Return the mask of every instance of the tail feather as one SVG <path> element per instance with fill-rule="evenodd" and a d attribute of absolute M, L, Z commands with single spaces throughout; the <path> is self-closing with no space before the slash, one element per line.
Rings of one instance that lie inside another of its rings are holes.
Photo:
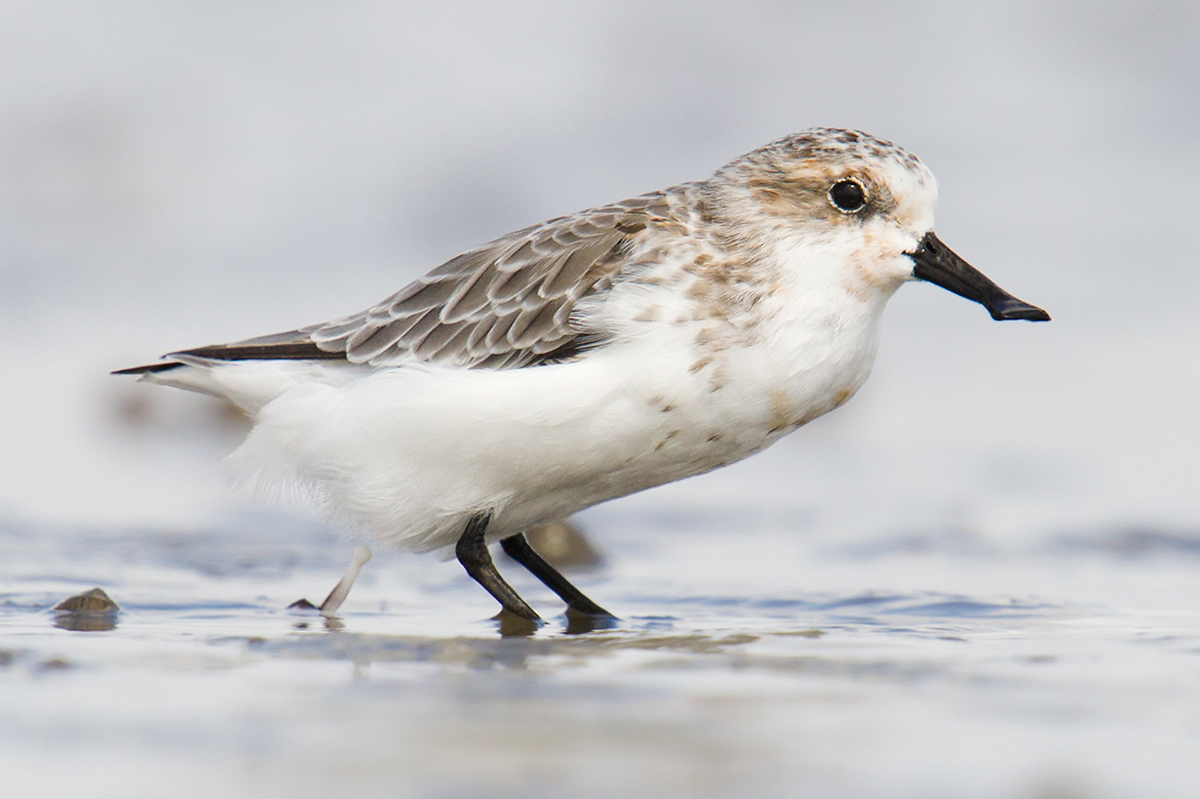
<path fill-rule="evenodd" d="M 213 360 L 177 352 L 177 360 L 119 370 L 113 374 L 135 375 L 146 381 L 205 394 L 228 400 L 253 417 L 261 407 L 286 391 L 304 382 L 312 381 L 337 384 L 359 373 L 360 369 L 344 362 L 339 363 L 328 360 Z"/>

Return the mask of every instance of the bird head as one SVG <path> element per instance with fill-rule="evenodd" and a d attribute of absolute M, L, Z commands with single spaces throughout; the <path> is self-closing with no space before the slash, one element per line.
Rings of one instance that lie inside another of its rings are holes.
<path fill-rule="evenodd" d="M 732 222 L 730 228 L 748 244 L 766 247 L 781 241 L 802 242 L 814 265 L 820 260 L 843 272 L 847 289 L 862 292 L 873 288 L 884 298 L 906 281 L 924 280 L 984 306 L 995 320 L 1049 321 L 1048 313 L 1009 294 L 943 244 L 932 229 L 938 188 L 931 171 L 918 159 L 892 143 L 855 131 L 818 127 L 785 137 L 736 159 L 718 171 L 714 185 L 714 203 Z"/>

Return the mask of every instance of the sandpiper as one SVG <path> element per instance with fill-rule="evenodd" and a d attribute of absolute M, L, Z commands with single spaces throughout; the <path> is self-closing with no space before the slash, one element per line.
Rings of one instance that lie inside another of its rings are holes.
<path fill-rule="evenodd" d="M 540 617 L 497 572 L 487 547 L 494 540 L 581 615 L 609 616 L 532 550 L 522 532 L 601 502 L 740 461 L 849 400 L 865 381 L 874 361 L 885 302 L 907 280 L 926 280 L 983 305 L 994 319 L 1049 320 L 1047 313 L 1006 293 L 949 249 L 933 233 L 936 181 L 920 160 L 888 142 L 857 131 L 817 128 L 790 135 L 731 161 L 710 177 L 524 228 L 457 256 L 368 310 L 332 321 L 248 340 L 173 352 L 165 362 L 117 372 L 229 399 L 253 418 L 255 427 L 231 458 L 262 483 L 293 483 L 311 491 L 335 520 L 370 537 L 411 551 L 453 549 L 466 571 L 512 614 L 535 622 Z"/>

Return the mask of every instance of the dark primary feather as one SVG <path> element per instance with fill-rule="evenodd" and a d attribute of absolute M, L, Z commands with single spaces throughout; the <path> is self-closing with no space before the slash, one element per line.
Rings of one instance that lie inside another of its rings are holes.
<path fill-rule="evenodd" d="M 112 375 L 138 375 L 168 371 L 185 365 L 180 362 L 165 362 L 121 369 L 111 372 Z"/>
<path fill-rule="evenodd" d="M 633 242 L 646 228 L 667 218 L 669 198 L 665 193 L 655 193 L 519 230 L 451 259 L 377 305 L 352 316 L 288 332 L 177 352 L 170 355 L 215 360 L 326 359 L 381 366 L 416 361 L 477 368 L 514 368 L 570 360 L 603 338 L 599 331 L 577 328 L 570 315 L 581 298 L 608 286 L 626 262 Z M 139 374 L 173 367 L 170 363 L 120 371 Z"/>

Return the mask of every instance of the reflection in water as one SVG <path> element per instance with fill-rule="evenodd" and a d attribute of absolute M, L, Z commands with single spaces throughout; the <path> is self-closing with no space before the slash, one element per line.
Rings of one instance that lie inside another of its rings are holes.
<path fill-rule="evenodd" d="M 522 671 L 559 662 L 564 657 L 577 666 L 598 660 L 607 660 L 617 652 L 639 652 L 649 656 L 737 656 L 739 669 L 779 670 L 781 659 L 777 655 L 739 651 L 762 640 L 761 636 L 742 633 L 710 634 L 696 632 L 670 635 L 639 629 L 627 629 L 582 636 L 556 634 L 547 630 L 545 637 L 525 636 L 502 637 L 402 635 L 343 632 L 333 635 L 290 635 L 278 638 L 251 639 L 234 636 L 211 640 L 212 644 L 241 646 L 249 645 L 259 654 L 275 658 L 307 660 L 342 660 L 361 665 L 379 664 L 436 663 L 445 666 L 461 665 L 473 670 L 488 670 L 498 667 Z M 833 657 L 818 667 L 811 666 L 812 657 L 803 659 L 805 670 L 838 670 L 841 660 Z"/>
<path fill-rule="evenodd" d="M 568 607 L 565 611 L 566 624 L 565 633 L 569 635 L 577 635 L 618 628 L 620 618 L 604 614 L 587 614 Z M 528 637 L 533 635 L 539 630 L 547 626 L 547 622 L 543 620 L 530 620 L 502 609 L 493 619 L 497 624 L 501 637 Z"/>
<path fill-rule="evenodd" d="M 568 607 L 565 613 L 567 620 L 566 634 L 571 635 L 584 634 L 600 630 L 608 630 L 615 629 L 621 621 L 616 616 L 587 614 Z"/>
<path fill-rule="evenodd" d="M 327 632 L 342 632 L 345 628 L 345 624 L 340 617 L 332 616 L 322 616 L 322 625 Z M 311 625 L 309 621 L 303 620 L 294 623 L 292 627 L 297 630 L 306 630 L 310 629 Z"/>
<path fill-rule="evenodd" d="M 521 637 L 530 637 L 540 628 L 547 623 L 542 620 L 533 620 L 520 616 L 502 608 L 500 612 L 492 619 L 497 622 L 498 630 L 502 638 Z"/>
<path fill-rule="evenodd" d="M 620 621 L 617 617 L 606 615 L 597 615 L 583 613 L 568 607 L 565 612 L 566 624 L 565 632 L 569 635 L 578 635 L 598 631 L 615 629 Z M 497 624 L 501 637 L 530 637 L 548 624 L 542 620 L 530 620 L 502 609 L 493 619 Z"/>
<path fill-rule="evenodd" d="M 115 611 L 57 611 L 54 616 L 53 625 L 59 629 L 86 632 L 109 631 L 117 628 L 119 613 Z"/>

